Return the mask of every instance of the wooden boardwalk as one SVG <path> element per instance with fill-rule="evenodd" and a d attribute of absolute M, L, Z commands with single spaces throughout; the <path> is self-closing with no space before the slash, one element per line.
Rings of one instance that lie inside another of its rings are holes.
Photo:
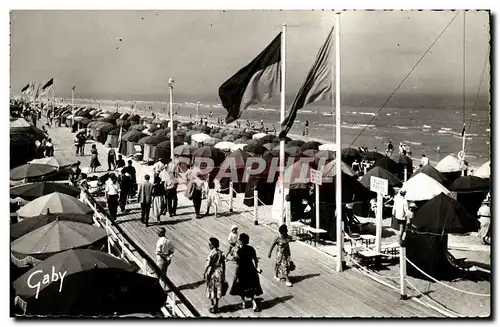
<path fill-rule="evenodd" d="M 341 273 L 336 273 L 334 260 L 323 253 L 300 242 L 296 242 L 291 245 L 292 256 L 297 268 L 290 277 L 294 287 L 286 287 L 284 283 L 275 281 L 273 277 L 274 254 L 272 259 L 267 258 L 270 245 L 276 235 L 275 231 L 264 225 L 254 225 L 250 214 L 242 212 L 243 207 L 237 206 L 234 213 L 224 212 L 216 219 L 212 216 L 194 220 L 194 208 L 190 202 L 179 192 L 179 209 L 175 218 L 162 217 L 163 221 L 161 225 L 154 225 L 154 219 L 150 219 L 151 226 L 147 228 L 140 222 L 140 210 L 137 202 L 126 206 L 130 211 L 125 214 L 119 214 L 118 221 L 123 230 L 147 253 L 153 258 L 158 229 L 162 226 L 167 229 L 167 234 L 172 240 L 176 250 L 172 263 L 167 273 L 170 279 L 199 311 L 202 316 L 214 316 L 208 312 L 209 301 L 205 299 L 205 288 L 202 275 L 206 258 L 209 252 L 208 245 L 208 237 L 219 237 L 222 251 L 226 251 L 228 246 L 227 237 L 232 224 L 238 225 L 240 233 L 244 232 L 250 235 L 250 244 L 256 248 L 263 273 L 259 276 L 264 293 L 260 298 L 262 312 L 254 313 L 252 309 L 237 309 L 240 298 L 228 295 L 221 300 L 219 316 L 226 317 L 383 317 L 443 317 L 439 313 L 412 300 L 402 301 L 396 292 L 366 277 L 354 269 L 348 269 Z M 55 146 L 55 156 L 74 158 L 73 136 L 68 128 L 51 128 L 49 132 Z M 140 181 L 145 173 L 151 173 L 151 168 L 134 163 Z M 228 262 L 226 277 L 231 285 L 234 274 L 235 263 Z M 87 144 L 87 156 L 76 158 L 82 162 L 82 167 L 88 167 L 90 146 Z M 105 164 L 105 149 L 101 144 L 97 144 L 101 163 Z M 201 210 L 205 212 L 205 202 Z"/>

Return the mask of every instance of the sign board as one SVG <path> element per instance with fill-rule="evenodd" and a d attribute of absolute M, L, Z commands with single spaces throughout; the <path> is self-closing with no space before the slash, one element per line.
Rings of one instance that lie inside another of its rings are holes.
<path fill-rule="evenodd" d="M 310 169 L 310 179 L 311 183 L 318 185 L 322 185 L 322 172 L 318 170 Z"/>
<path fill-rule="evenodd" d="M 388 195 L 388 180 L 381 178 L 371 176 L 370 181 L 370 190 L 377 193 L 384 195 Z"/>
<path fill-rule="evenodd" d="M 140 145 L 134 145 L 134 150 L 137 152 L 142 152 L 142 149 Z"/>

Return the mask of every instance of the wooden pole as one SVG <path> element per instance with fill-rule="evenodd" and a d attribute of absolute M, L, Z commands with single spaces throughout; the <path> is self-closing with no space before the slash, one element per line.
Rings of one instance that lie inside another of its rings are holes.
<path fill-rule="evenodd" d="M 254 206 L 253 210 L 254 216 L 254 225 L 258 225 L 258 191 L 256 187 L 255 186 L 253 194 Z M 232 198 L 232 195 L 231 196 Z"/>
<path fill-rule="evenodd" d="M 382 193 L 377 193 L 377 201 L 376 222 L 376 234 L 375 251 L 380 254 L 381 248 L 382 225 L 383 207 L 383 197 Z"/>
<path fill-rule="evenodd" d="M 316 221 L 315 227 L 316 229 L 320 229 L 320 193 L 319 195 L 320 189 L 319 184 L 315 184 L 315 211 Z M 319 237 L 319 233 L 316 233 L 316 242 L 317 242 Z"/>
<path fill-rule="evenodd" d="M 171 161 L 173 165 L 174 163 L 174 139 L 173 130 L 174 132 L 173 126 L 174 122 L 173 121 L 173 89 L 174 81 L 171 77 L 168 82 L 169 86 L 169 90 L 170 102 L 169 106 L 170 122 L 170 141 Z"/>
<path fill-rule="evenodd" d="M 341 138 L 341 121 L 340 94 L 341 90 L 340 83 L 341 74 L 340 67 L 340 12 L 335 15 L 336 21 L 336 33 L 335 37 L 336 45 L 335 49 L 336 53 L 335 70 L 336 92 L 335 102 L 336 122 L 336 144 L 337 148 L 336 159 L 336 211 L 337 215 L 336 220 L 336 237 L 337 247 L 336 260 L 337 258 L 336 267 L 336 271 L 339 272 L 343 271 L 344 262 L 343 255 L 343 242 L 344 240 L 342 218 L 342 174 L 341 167 L 342 163 L 341 158 L 341 149 L 342 145 Z"/>
<path fill-rule="evenodd" d="M 405 165 L 404 172 L 404 182 L 408 181 L 407 180 L 407 175 L 408 171 L 407 173 L 407 168 Z"/>
<path fill-rule="evenodd" d="M 232 179 L 229 183 L 229 211 L 232 212 L 233 212 L 233 183 Z"/>
<path fill-rule="evenodd" d="M 401 299 L 407 299 L 406 286 L 406 280 L 405 282 L 406 276 L 406 251 L 405 247 L 401 246 L 400 247 L 400 289 Z"/>
<path fill-rule="evenodd" d="M 280 114 L 280 121 L 282 125 L 285 120 L 285 101 L 286 73 L 286 29 L 287 25 L 283 23 L 282 27 L 281 46 L 281 79 Z M 281 186 L 280 184 L 281 192 L 280 207 L 281 211 L 280 218 L 280 225 L 283 225 L 287 221 L 286 216 L 286 210 L 282 210 L 285 208 L 285 185 L 284 181 L 285 159 L 285 144 L 284 140 L 280 140 L 280 154 L 279 158 L 280 170 L 279 168 L 280 174 Z"/>

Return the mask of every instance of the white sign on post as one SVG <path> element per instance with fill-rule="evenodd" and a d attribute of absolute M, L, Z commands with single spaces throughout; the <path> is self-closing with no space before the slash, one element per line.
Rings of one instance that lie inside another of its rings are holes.
<path fill-rule="evenodd" d="M 311 183 L 318 185 L 322 185 L 322 172 L 318 170 L 310 169 L 310 179 Z"/>
<path fill-rule="evenodd" d="M 371 176 L 370 181 L 370 190 L 377 193 L 384 195 L 388 195 L 388 180 L 381 178 Z"/>

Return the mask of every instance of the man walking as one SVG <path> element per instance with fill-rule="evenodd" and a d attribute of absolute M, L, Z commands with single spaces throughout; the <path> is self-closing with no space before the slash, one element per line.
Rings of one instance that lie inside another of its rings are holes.
<path fill-rule="evenodd" d="M 164 168 L 164 176 L 163 174 L 166 192 L 166 197 L 168 210 L 170 217 L 175 216 L 178 202 L 177 193 L 177 189 L 178 181 L 177 181 L 175 168 L 170 162 L 165 170 Z"/>
<path fill-rule="evenodd" d="M 167 239 L 165 235 L 166 235 L 166 230 L 162 227 L 158 232 L 159 238 L 156 245 L 156 262 L 161 271 L 166 275 L 168 267 L 170 264 L 173 256 L 174 250 L 171 240 Z M 165 289 L 165 283 L 159 277 L 160 284 L 163 289 Z"/>
<path fill-rule="evenodd" d="M 152 189 L 153 185 L 149 182 L 150 176 L 145 174 L 145 181 L 139 185 L 138 194 L 138 201 L 141 207 L 141 222 L 145 224 L 146 227 L 148 227 L 149 216 L 151 205 L 151 197 Z"/>
<path fill-rule="evenodd" d="M 392 211 L 394 217 L 397 221 L 399 225 L 399 232 L 400 244 L 402 239 L 403 234 L 407 220 L 410 216 L 409 211 L 410 213 L 407 199 L 405 198 L 406 192 L 405 190 L 400 190 L 398 194 L 394 198 L 393 210 Z"/>

